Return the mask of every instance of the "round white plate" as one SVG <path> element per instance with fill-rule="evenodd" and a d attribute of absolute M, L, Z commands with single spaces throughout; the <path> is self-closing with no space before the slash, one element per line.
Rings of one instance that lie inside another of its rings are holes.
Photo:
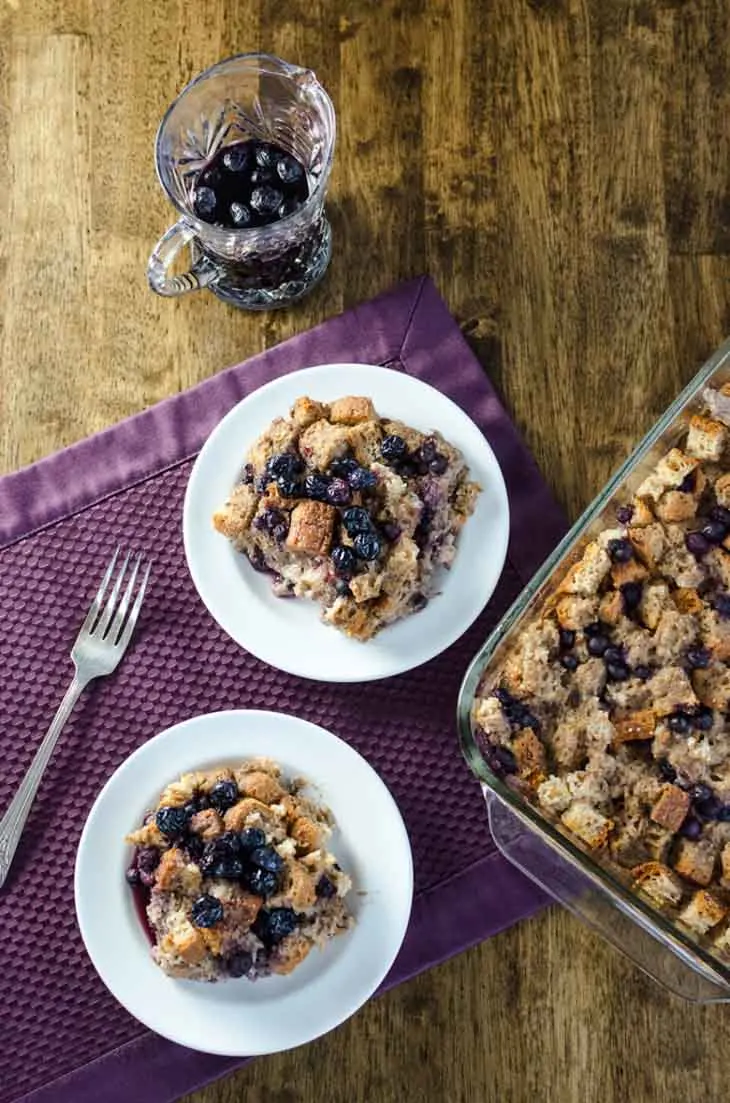
<path fill-rule="evenodd" d="M 378 775 L 358 753 L 327 730 L 289 715 L 261 711 L 227 711 L 191 718 L 161 733 L 134 752 L 109 779 L 93 805 L 80 839 L 75 870 L 75 897 L 78 922 L 87 951 L 99 975 L 116 999 L 145 1026 L 180 1045 L 219 1055 L 244 1056 L 276 1052 L 303 1044 L 338 1026 L 365 1003 L 389 971 L 406 933 L 412 900 L 413 870 L 408 836 L 396 804 Z M 168 782 L 184 771 L 240 761 L 261 754 L 277 759 L 285 775 L 310 779 L 313 792 L 333 811 L 337 826 L 329 845 L 354 882 L 348 900 L 356 926 L 307 958 L 293 974 L 250 981 L 244 978 L 211 984 L 168 978 L 154 962 L 124 876 L 131 850 L 123 841 Z"/>
<path fill-rule="evenodd" d="M 497 460 L 480 430 L 458 406 L 432 387 L 403 373 L 369 365 L 337 364 L 310 368 L 282 377 L 252 393 L 225 416 L 207 440 L 191 472 L 184 505 L 183 538 L 190 573 L 200 596 L 217 623 L 241 646 L 270 665 L 299 676 L 331 682 L 356 682 L 390 677 L 420 665 L 444 651 L 466 631 L 490 599 L 504 565 L 509 533 L 509 509 L 505 485 Z M 454 566 L 440 578 L 440 592 L 423 611 L 387 628 L 367 643 L 349 639 L 321 621 L 319 605 L 306 599 L 284 600 L 272 594 L 269 577 L 255 572 L 246 559 L 212 526 L 211 515 L 225 501 L 239 478 L 246 452 L 275 417 L 286 416 L 297 396 L 306 395 L 326 402 L 347 394 L 371 396 L 379 415 L 399 419 L 423 431 L 438 430 L 462 452 L 473 476 L 483 488 L 474 513 L 462 530 Z"/>

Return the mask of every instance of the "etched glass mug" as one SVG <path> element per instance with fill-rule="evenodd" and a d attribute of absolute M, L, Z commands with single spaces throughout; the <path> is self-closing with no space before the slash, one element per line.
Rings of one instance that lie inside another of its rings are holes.
<path fill-rule="evenodd" d="M 169 107 L 160 125 L 156 141 L 156 167 L 161 186 L 182 218 L 161 237 L 148 262 L 148 280 L 153 290 L 164 297 L 176 296 L 205 287 L 225 301 L 243 309 L 261 310 L 285 306 L 304 296 L 323 276 L 331 257 L 331 229 L 323 206 L 333 158 L 335 139 L 335 114 L 331 100 L 312 72 L 267 54 L 243 54 L 218 63 L 195 78 Z M 272 224 L 256 228 L 230 229 L 201 221 L 194 213 L 192 199 L 196 177 L 221 147 L 247 138 L 273 142 L 297 158 L 306 170 L 309 194 L 305 202 L 293 213 Z M 167 272 L 180 249 L 190 245 L 191 268 L 180 276 Z"/>

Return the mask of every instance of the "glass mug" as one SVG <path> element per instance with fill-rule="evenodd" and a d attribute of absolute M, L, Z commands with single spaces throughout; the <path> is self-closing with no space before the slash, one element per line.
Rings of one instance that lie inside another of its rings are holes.
<path fill-rule="evenodd" d="M 262 310 L 289 305 L 304 296 L 322 278 L 331 257 L 331 229 L 323 206 L 333 158 L 335 139 L 335 114 L 331 100 L 312 72 L 267 54 L 242 54 L 214 65 L 190 82 L 168 109 L 160 125 L 156 140 L 156 167 L 161 186 L 181 217 L 162 237 L 149 258 L 148 277 L 152 290 L 168 298 L 206 287 L 229 304 L 245 309 Z M 309 187 L 309 198 L 293 213 L 272 224 L 256 228 L 230 229 L 201 221 L 193 211 L 192 198 L 196 177 L 221 146 L 248 139 L 275 142 L 304 165 Z M 190 245 L 191 267 L 182 275 L 172 276 L 167 271 L 180 250 Z"/>

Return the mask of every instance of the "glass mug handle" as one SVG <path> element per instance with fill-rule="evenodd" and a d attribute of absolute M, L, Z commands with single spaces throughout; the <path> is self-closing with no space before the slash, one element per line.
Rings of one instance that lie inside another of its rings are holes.
<path fill-rule="evenodd" d="M 148 281 L 153 291 L 164 297 L 176 297 L 206 287 L 220 275 L 219 268 L 207 257 L 202 253 L 187 272 L 176 276 L 168 276 L 168 269 L 181 249 L 190 244 L 196 237 L 195 230 L 182 218 L 167 231 L 158 242 L 149 258 L 148 267 Z"/>

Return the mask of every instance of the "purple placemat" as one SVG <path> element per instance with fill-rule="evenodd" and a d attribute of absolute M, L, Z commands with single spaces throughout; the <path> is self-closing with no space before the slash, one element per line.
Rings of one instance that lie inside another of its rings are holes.
<path fill-rule="evenodd" d="M 154 583 L 148 593 L 136 647 L 113 677 L 98 684 L 78 707 L 55 754 L 0 901 L 0 1007 L 0 1103 L 167 1103 L 236 1067 L 241 1061 L 202 1055 L 150 1034 L 115 1002 L 96 975 L 83 949 L 73 913 L 73 862 L 84 819 L 103 782 L 133 749 L 165 727 L 196 713 L 234 707 L 277 708 L 322 724 L 354 744 L 379 772 L 399 803 L 409 831 L 415 860 L 415 900 L 408 936 L 384 987 L 395 985 L 534 912 L 545 899 L 498 854 L 489 836 L 481 791 L 461 759 L 453 725 L 457 692 L 466 666 L 485 636 L 565 530 L 564 521 L 524 446 L 430 280 L 423 278 L 363 305 L 102 433 L 0 481 L 0 668 L 5 673 L 0 686 L 0 809 L 6 807 L 70 677 L 68 651 L 96 581 L 117 542 L 146 550 L 155 561 Z M 412 673 L 368 686 L 324 685 L 284 675 L 258 661 L 229 641 L 204 610 L 187 575 L 181 539 L 181 506 L 193 459 L 211 429 L 235 402 L 266 381 L 304 366 L 337 361 L 375 362 L 431 382 L 463 407 L 483 430 L 501 462 L 511 502 L 512 530 L 506 569 L 488 610 L 449 651 Z"/>

